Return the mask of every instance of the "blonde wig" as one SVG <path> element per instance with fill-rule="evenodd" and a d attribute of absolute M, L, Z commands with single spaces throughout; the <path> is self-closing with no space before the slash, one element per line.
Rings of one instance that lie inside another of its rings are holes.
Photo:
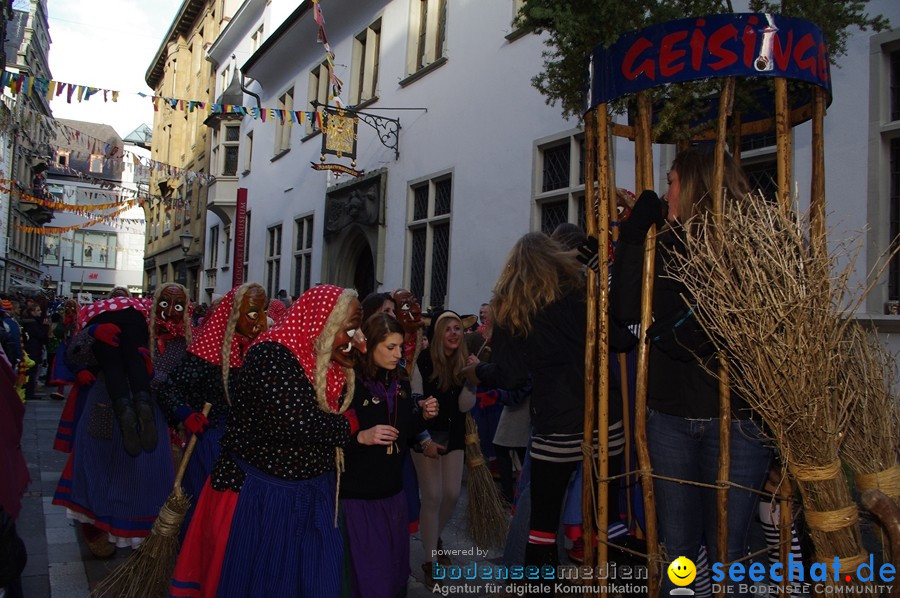
<path fill-rule="evenodd" d="M 151 354 L 155 356 L 156 338 L 156 312 L 162 291 L 167 288 L 172 287 L 176 287 L 184 292 L 187 301 L 182 316 L 184 328 L 184 337 L 186 342 L 186 346 L 189 346 L 192 340 L 192 329 L 190 315 L 190 299 L 187 290 L 183 285 L 172 282 L 164 283 L 155 291 L 150 311 L 149 328 L 149 346 L 151 349 Z"/>
<path fill-rule="evenodd" d="M 575 257 L 575 252 L 566 250 L 558 243 L 541 232 L 533 232 L 525 235 L 518 240 L 508 255 L 505 265 L 495 285 L 491 305 L 494 324 L 507 329 L 513 334 L 526 336 L 530 333 L 534 316 L 542 309 L 558 300 L 570 292 L 585 285 L 581 265 Z"/>
<path fill-rule="evenodd" d="M 436 381 L 440 390 L 445 391 L 453 386 L 462 384 L 464 379 L 462 370 L 465 366 L 468 355 L 468 350 L 463 338 L 462 322 L 458 315 L 451 311 L 445 311 L 438 316 L 434 326 L 434 332 L 429 342 L 431 360 L 433 365 L 433 371 L 430 377 L 432 381 Z M 461 341 L 457 349 L 448 356 L 443 348 L 443 338 L 448 326 L 454 322 L 458 323 L 461 328 L 460 336 Z"/>
<path fill-rule="evenodd" d="M 326 394 L 327 380 L 327 373 L 330 367 L 334 340 L 340 331 L 349 314 L 351 301 L 359 296 L 354 289 L 344 289 L 327 319 L 324 327 L 314 343 L 314 349 L 316 356 L 316 368 L 314 385 L 318 403 L 321 409 L 327 412 L 331 412 L 328 403 Z M 344 400 L 337 412 L 342 413 L 347 409 L 352 401 L 355 388 L 355 374 L 353 368 L 343 368 L 346 378 L 346 391 L 344 395 Z"/>
<path fill-rule="evenodd" d="M 236 329 L 236 325 L 240 315 L 242 301 L 246 294 L 252 290 L 257 289 L 266 296 L 266 291 L 259 283 L 249 282 L 240 286 L 234 294 L 231 308 L 223 337 L 221 370 L 222 372 L 222 382 L 225 393 L 226 400 L 230 406 L 230 399 L 228 385 L 228 381 L 230 369 L 230 361 L 233 337 Z"/>

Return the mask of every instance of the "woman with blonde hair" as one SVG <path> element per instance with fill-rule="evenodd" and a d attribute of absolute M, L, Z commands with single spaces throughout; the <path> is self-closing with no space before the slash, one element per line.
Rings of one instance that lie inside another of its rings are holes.
<path fill-rule="evenodd" d="M 572 251 L 568 251 L 543 233 L 533 232 L 525 235 L 516 242 L 497 281 L 491 306 L 494 319 L 491 363 L 480 363 L 473 359 L 476 375 L 483 385 L 512 390 L 524 387 L 531 377 L 532 388 L 531 405 L 533 428 L 531 451 L 532 476 L 530 529 L 525 555 L 526 565 L 554 565 L 558 562 L 556 540 L 564 497 L 569 479 L 582 459 L 586 309 L 585 283 L 580 264 Z"/>
<path fill-rule="evenodd" d="M 426 561 L 422 566 L 429 589 L 434 585 L 433 564 L 437 559 L 441 532 L 455 509 L 460 493 L 463 471 L 465 440 L 465 413 L 473 407 L 475 400 L 474 392 L 465 385 L 463 373 L 468 353 L 463 339 L 465 326 L 461 317 L 453 311 L 445 310 L 434 316 L 428 330 L 429 345 L 418 357 L 411 384 L 413 395 L 422 395 L 428 401 L 436 397 L 440 412 L 428 425 L 428 433 L 413 450 L 412 456 L 418 479 L 421 497 L 420 526 Z"/>

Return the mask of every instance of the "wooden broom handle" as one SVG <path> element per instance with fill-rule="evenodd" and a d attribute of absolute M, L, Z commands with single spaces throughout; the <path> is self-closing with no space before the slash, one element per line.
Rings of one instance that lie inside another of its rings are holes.
<path fill-rule="evenodd" d="M 182 480 L 185 474 L 188 462 L 195 448 L 197 441 L 197 436 L 195 433 L 190 439 L 184 452 L 175 477 L 174 486 L 176 492 L 180 490 Z M 206 417 L 209 413 L 212 407 L 212 403 L 205 402 L 201 413 Z"/>

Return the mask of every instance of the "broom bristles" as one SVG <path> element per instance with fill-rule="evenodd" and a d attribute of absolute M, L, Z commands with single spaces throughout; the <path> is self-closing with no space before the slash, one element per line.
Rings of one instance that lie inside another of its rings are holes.
<path fill-rule="evenodd" d="M 478 547 L 486 549 L 491 547 L 502 548 L 505 543 L 509 525 L 509 506 L 500 495 L 480 448 L 477 427 L 472 416 L 467 414 L 466 419 L 466 434 L 465 453 L 468 470 L 467 533 Z"/>
<path fill-rule="evenodd" d="M 185 515 L 190 505 L 190 498 L 182 493 L 173 491 L 164 504 L 147 539 L 130 554 L 126 561 L 113 570 L 92 592 L 93 597 L 98 598 L 107 596 L 145 598 L 162 598 L 168 595 L 170 581 L 179 549 L 179 531 Z"/>

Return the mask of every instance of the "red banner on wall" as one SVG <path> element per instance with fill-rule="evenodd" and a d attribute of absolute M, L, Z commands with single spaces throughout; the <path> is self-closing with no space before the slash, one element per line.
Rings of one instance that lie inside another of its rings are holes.
<path fill-rule="evenodd" d="M 237 193 L 236 204 L 233 261 L 233 270 L 232 287 L 240 286 L 243 282 L 244 270 L 244 251 L 246 239 L 247 192 L 247 188 L 238 188 Z"/>

